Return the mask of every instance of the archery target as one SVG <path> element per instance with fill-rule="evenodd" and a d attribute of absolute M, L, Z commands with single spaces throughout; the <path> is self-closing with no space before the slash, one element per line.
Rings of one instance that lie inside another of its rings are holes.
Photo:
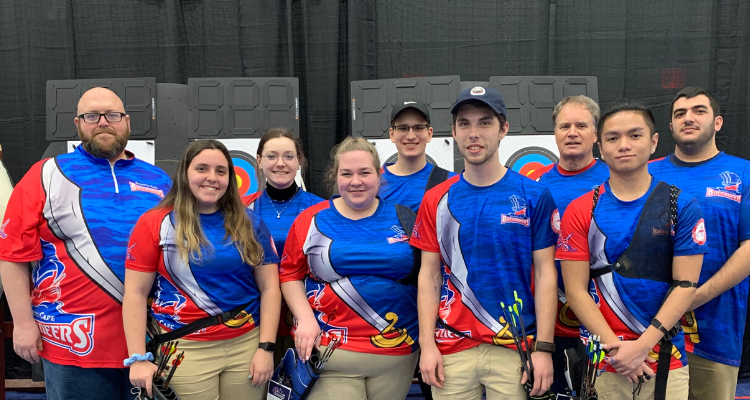
<path fill-rule="evenodd" d="M 126 146 L 126 150 L 132 152 L 137 158 L 150 164 L 155 165 L 155 140 L 129 140 Z M 77 146 L 82 143 L 79 141 L 68 141 L 67 146 L 68 152 L 73 152 Z"/>
<path fill-rule="evenodd" d="M 426 147 L 426 155 L 427 161 L 449 171 L 454 171 L 453 160 L 454 142 L 452 137 L 433 137 Z M 397 162 L 398 154 L 396 146 L 390 139 L 379 139 L 371 141 L 375 146 L 382 164 L 393 163 Z"/>
<path fill-rule="evenodd" d="M 216 139 L 227 147 L 231 155 L 235 170 L 239 192 L 241 196 L 249 195 L 258 191 L 259 184 L 258 183 L 259 168 L 256 156 L 260 139 Z M 295 180 L 298 185 L 304 189 L 304 185 L 299 169 L 298 171 Z"/>
<path fill-rule="evenodd" d="M 515 136 L 507 136 L 501 141 L 498 153 L 501 163 L 507 167 L 528 177 L 535 180 L 540 176 L 542 168 L 558 161 L 559 154 L 555 140 L 554 135 L 519 135 Z"/>

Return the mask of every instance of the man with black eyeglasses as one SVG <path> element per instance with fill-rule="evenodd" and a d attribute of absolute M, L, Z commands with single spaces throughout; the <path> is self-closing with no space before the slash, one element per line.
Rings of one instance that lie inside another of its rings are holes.
<path fill-rule="evenodd" d="M 404 205 L 417 212 L 425 192 L 432 187 L 455 174 L 427 162 L 426 155 L 426 147 L 432 138 L 433 129 L 430 125 L 430 116 L 428 108 L 424 103 L 417 101 L 405 101 L 393 108 L 389 133 L 390 139 L 396 146 L 398 153 L 397 162 L 383 165 L 382 177 L 384 181 L 379 190 L 379 197 L 389 203 Z"/>
<path fill-rule="evenodd" d="M 122 362 L 128 358 L 121 313 L 125 259 L 131 257 L 127 243 L 129 234 L 140 215 L 157 204 L 169 190 L 172 181 L 162 170 L 137 158 L 125 149 L 130 133 L 130 117 L 125 112 L 123 103 L 115 93 L 105 88 L 93 88 L 82 94 L 74 121 L 82 144 L 73 152 L 37 162 L 14 189 L 5 214 L 0 237 L 0 274 L 14 322 L 13 343 L 15 352 L 30 363 L 43 361 L 48 399 L 134 399 L 128 373 Z M 28 262 L 33 262 L 33 271 L 28 270 Z"/>

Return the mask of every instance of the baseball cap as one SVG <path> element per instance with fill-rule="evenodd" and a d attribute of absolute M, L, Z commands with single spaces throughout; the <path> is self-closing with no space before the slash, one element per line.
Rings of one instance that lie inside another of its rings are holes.
<path fill-rule="evenodd" d="M 418 101 L 413 100 L 409 101 L 405 101 L 393 107 L 391 115 L 391 125 L 398 115 L 398 114 L 407 109 L 413 109 L 419 112 L 424 116 L 425 119 L 429 124 L 430 120 L 430 116 L 428 108 L 425 103 Z"/>
<path fill-rule="evenodd" d="M 451 114 L 457 114 L 459 108 L 468 101 L 478 101 L 483 103 L 493 109 L 496 114 L 501 114 L 507 118 L 506 106 L 500 93 L 496 89 L 488 87 L 476 86 L 476 87 L 464 89 L 459 94 L 451 110 Z"/>

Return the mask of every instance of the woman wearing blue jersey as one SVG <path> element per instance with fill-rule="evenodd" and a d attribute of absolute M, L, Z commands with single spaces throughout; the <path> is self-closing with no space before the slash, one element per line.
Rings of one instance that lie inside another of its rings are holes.
<path fill-rule="evenodd" d="M 278 260 L 268 228 L 254 212 L 245 208 L 241 202 L 230 154 L 224 145 L 214 140 L 201 140 L 193 143 L 187 148 L 179 164 L 172 189 L 158 206 L 141 216 L 131 235 L 126 258 L 125 292 L 123 303 L 123 318 L 130 357 L 124 364 L 131 365 L 130 378 L 134 386 L 146 388 L 151 395 L 151 381 L 157 367 L 145 359 L 146 300 L 156 280 L 156 289 L 150 311 L 163 333 L 177 330 L 199 320 L 210 320 L 213 324 L 180 338 L 177 354 L 184 352 L 184 358 L 171 380 L 172 387 L 183 400 L 234 399 L 265 399 L 265 385 L 273 373 L 273 351 L 280 308 L 280 292 L 278 280 Z M 231 314 L 219 323 L 214 316 Z"/>
<path fill-rule="evenodd" d="M 266 186 L 262 191 L 243 197 L 243 203 L 249 208 L 255 211 L 267 225 L 272 235 L 277 254 L 283 254 L 284 244 L 290 228 L 295 218 L 307 208 L 324 200 L 323 199 L 300 188 L 294 180 L 299 169 L 304 173 L 307 161 L 303 152 L 301 141 L 285 128 L 271 128 L 263 134 L 258 145 L 257 158 L 262 177 L 266 178 Z M 293 347 L 294 343 L 291 335 L 292 323 L 292 317 L 287 305 L 282 301 L 281 311 L 274 360 L 277 365 L 287 349 Z"/>
<path fill-rule="evenodd" d="M 380 181 L 380 163 L 375 149 L 365 138 L 346 138 L 334 151 L 333 164 L 328 176 L 334 178 L 340 195 L 311 207 L 301 213 L 292 226 L 286 241 L 280 275 L 284 297 L 296 318 L 295 345 L 302 361 L 308 361 L 319 334 L 324 328 L 326 339 L 337 335 L 341 340 L 341 346 L 334 352 L 308 397 L 313 400 L 338 398 L 345 399 L 391 400 L 405 398 L 410 386 L 418 354 L 418 328 L 415 286 L 409 283 L 416 274 L 413 251 L 408 242 L 407 230 L 412 231 L 401 219 L 413 212 L 406 207 L 385 203 L 377 197 Z"/>

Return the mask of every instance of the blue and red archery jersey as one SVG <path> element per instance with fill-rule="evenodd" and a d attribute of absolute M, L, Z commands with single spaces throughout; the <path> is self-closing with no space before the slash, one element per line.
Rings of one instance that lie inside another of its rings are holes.
<path fill-rule="evenodd" d="M 304 280 L 309 303 L 321 328 L 325 326 L 331 315 L 336 311 L 325 330 L 342 338 L 341 348 L 356 352 L 389 355 L 408 355 L 418 349 L 417 290 L 415 286 L 400 281 L 408 276 L 414 267 L 414 253 L 408 241 L 409 237 L 399 221 L 395 206 L 380 200 L 374 215 L 357 220 L 346 218 L 334 207 L 333 199 L 316 205 L 302 212 L 291 227 L 284 249 L 280 270 L 280 283 Z"/>
<path fill-rule="evenodd" d="M 593 190 L 570 203 L 561 221 L 561 231 L 555 256 L 559 260 L 586 261 L 594 269 L 606 264 L 614 264 L 630 244 L 647 200 L 660 180 L 653 177 L 648 191 L 638 199 L 631 201 L 623 201 L 612 195 L 608 181 L 601 185 L 599 197 L 592 219 Z M 594 288 L 590 293 L 613 332 L 622 340 L 636 340 L 646 330 L 659 310 L 671 286 L 671 282 L 662 282 L 650 279 L 625 277 L 613 272 L 594 279 Z M 708 253 L 706 232 L 703 215 L 696 199 L 683 191 L 677 198 L 677 223 L 672 234 L 668 225 L 663 231 L 653 231 L 654 235 L 671 234 L 674 257 Z M 674 346 L 670 369 L 679 368 L 687 364 L 683 332 L 671 339 Z M 657 358 L 659 345 L 655 345 L 651 357 Z M 612 367 L 607 366 L 607 371 L 616 372 Z M 656 362 L 650 366 L 656 372 Z"/>
<path fill-rule="evenodd" d="M 122 360 L 128 357 L 122 322 L 121 304 L 124 291 L 124 269 L 128 236 L 139 216 L 159 202 L 169 190 L 172 180 L 160 169 L 128 154 L 129 159 L 121 159 L 112 164 L 107 160 L 94 157 L 78 146 L 74 152 L 41 161 L 33 165 L 13 191 L 0 230 L 0 259 L 17 263 L 35 262 L 32 272 L 33 288 L 31 295 L 32 310 L 44 341 L 42 357 L 54 363 L 89 368 L 122 368 Z"/>
<path fill-rule="evenodd" d="M 199 215 L 201 228 L 208 244 L 202 247 L 199 259 L 182 260 L 176 246 L 184 241 L 175 239 L 175 217 L 171 207 L 151 210 L 139 219 L 130 237 L 126 265 L 127 269 L 146 273 L 156 272 L 156 289 L 150 313 L 166 331 L 175 330 L 202 318 L 221 314 L 246 304 L 240 316 L 223 324 L 214 325 L 186 336 L 186 339 L 200 341 L 214 341 L 234 338 L 246 333 L 260 325 L 260 292 L 253 273 L 254 266 L 248 264 L 243 261 L 236 244 L 231 237 L 227 237 L 224 225 L 224 216 L 221 211 Z M 261 219 L 251 210 L 246 210 L 253 226 L 255 238 L 263 249 L 263 264 L 275 264 L 279 262 L 270 233 Z"/>
<path fill-rule="evenodd" d="M 699 285 L 703 284 L 719 271 L 743 241 L 750 239 L 750 185 L 750 162 L 721 152 L 709 160 L 697 163 L 682 162 L 673 155 L 649 163 L 649 170 L 655 177 L 674 185 L 698 199 L 706 221 L 706 228 L 710 236 L 708 255 L 704 256 Z M 748 302 L 748 277 L 741 282 L 692 312 L 687 313 L 682 321 L 685 332 L 687 350 L 712 361 L 736 367 L 740 365 Z"/>
<path fill-rule="evenodd" d="M 243 197 L 243 203 L 246 207 L 255 211 L 266 224 L 274 240 L 277 254 L 282 255 L 286 239 L 293 222 L 301 212 L 313 205 L 324 200 L 313 194 L 300 189 L 292 198 L 280 202 L 271 199 L 265 190 Z M 277 336 L 290 336 L 293 325 L 292 315 L 286 303 L 282 301 L 281 313 L 277 332 Z"/>
<path fill-rule="evenodd" d="M 394 164 L 386 164 L 381 170 L 383 182 L 379 189 L 379 197 L 388 203 L 404 205 L 416 213 L 419 208 L 425 193 L 425 189 L 430 175 L 435 167 L 432 163 L 427 162 L 424 168 L 412 174 L 404 176 L 395 175 L 388 170 L 388 167 Z M 455 176 L 455 172 L 449 172 L 449 177 Z"/>
<path fill-rule="evenodd" d="M 547 187 L 552 195 L 562 218 L 568 205 L 575 199 L 588 192 L 605 181 L 609 178 L 609 169 L 605 163 L 595 159 L 589 166 L 577 171 L 567 171 L 561 168 L 558 163 L 554 163 L 549 170 L 541 175 L 538 181 Z M 555 335 L 565 337 L 579 337 L 580 322 L 573 312 L 568 306 L 559 261 L 555 261 L 558 274 L 558 310 L 555 328 Z M 553 226 L 559 235 L 559 223 Z"/>
<path fill-rule="evenodd" d="M 532 252 L 554 246 L 558 236 L 553 229 L 553 223 L 558 217 L 555 203 L 548 189 L 538 183 L 511 170 L 507 171 L 498 182 L 486 187 L 477 187 L 467 182 L 462 174 L 451 178 L 427 192 L 420 208 L 410 242 L 414 246 L 422 250 L 440 254 L 445 268 L 438 317 L 461 335 L 436 325 L 435 339 L 442 354 L 451 354 L 485 343 L 513 347 L 513 340 L 508 331 L 500 303 L 513 304 L 515 291 L 523 303 L 522 315 L 527 335 L 536 336 L 535 302 L 532 290 L 533 273 Z"/>

